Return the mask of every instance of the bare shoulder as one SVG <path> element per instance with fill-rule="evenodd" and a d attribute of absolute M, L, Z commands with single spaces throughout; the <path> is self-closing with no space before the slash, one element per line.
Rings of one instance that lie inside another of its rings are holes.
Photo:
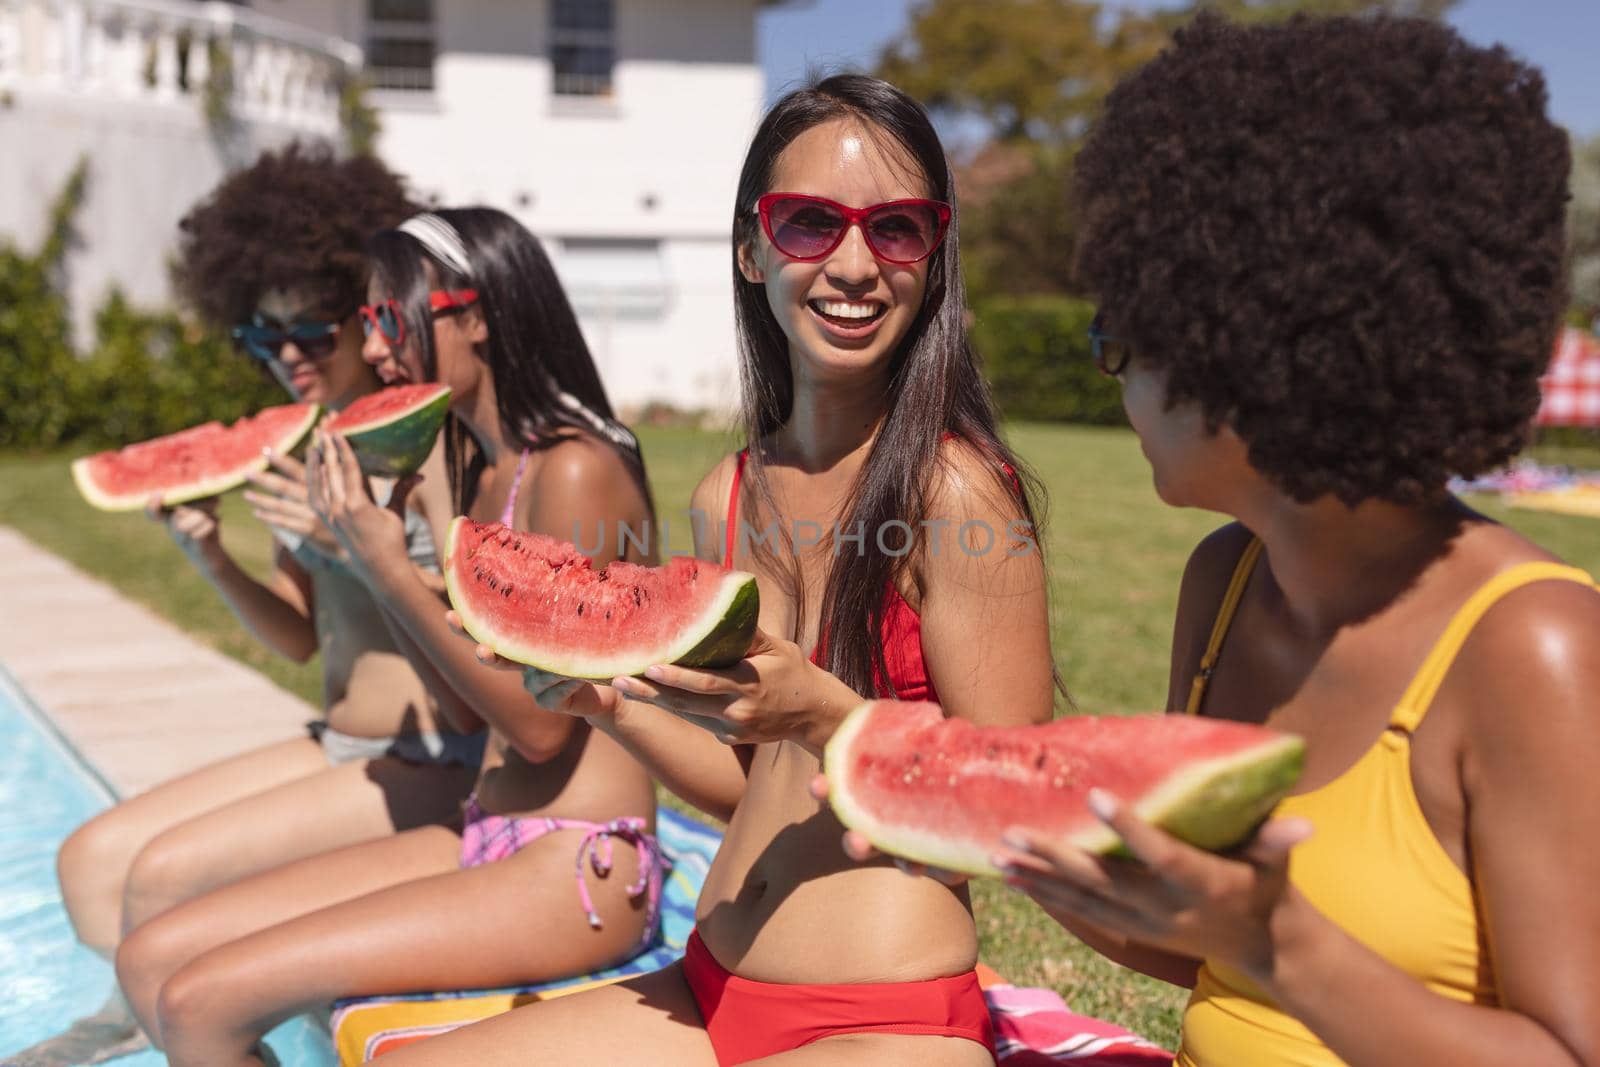
<path fill-rule="evenodd" d="M 1182 576 L 1172 638 L 1168 702 L 1168 710 L 1181 710 L 1186 703 L 1192 679 L 1199 668 L 1217 612 L 1238 564 L 1254 535 L 1241 524 L 1234 522 L 1221 527 L 1205 537 L 1191 552 Z"/>
<path fill-rule="evenodd" d="M 1220 603 L 1240 560 L 1255 536 L 1239 522 L 1232 522 L 1215 530 L 1199 542 L 1191 552 L 1184 569 L 1180 594 L 1180 607 L 1184 600 L 1190 599 L 1203 603 Z"/>
<path fill-rule="evenodd" d="M 928 508 L 931 518 L 948 519 L 958 516 L 989 518 L 1020 518 L 1022 514 L 1012 474 L 998 458 L 987 453 L 970 441 L 960 437 L 950 437 L 941 442 L 928 486 Z"/>
<path fill-rule="evenodd" d="M 614 447 L 594 435 L 580 432 L 568 435 L 545 451 L 533 474 L 529 488 L 537 495 L 575 493 L 609 495 L 618 490 L 632 492 L 635 488 L 633 476 L 627 463 Z"/>
<path fill-rule="evenodd" d="M 1480 619 L 1461 648 L 1454 670 L 1458 675 L 1471 735 L 1494 744 L 1531 729 L 1549 737 L 1588 738 L 1590 758 L 1600 743 L 1600 592 L 1586 582 L 1547 577 L 1516 588 L 1499 599 Z"/>
<path fill-rule="evenodd" d="M 691 494 L 691 507 L 715 521 L 724 519 L 738 459 L 738 453 L 730 453 L 718 461 L 701 479 Z"/>
<path fill-rule="evenodd" d="M 1035 529 L 1025 513 L 1011 473 L 1003 460 L 958 437 L 942 441 L 925 490 L 921 528 L 910 533 L 917 547 L 901 591 L 919 611 L 931 592 L 960 590 L 986 597 L 1028 596 L 1043 599 L 1047 585 L 1042 549 Z"/>

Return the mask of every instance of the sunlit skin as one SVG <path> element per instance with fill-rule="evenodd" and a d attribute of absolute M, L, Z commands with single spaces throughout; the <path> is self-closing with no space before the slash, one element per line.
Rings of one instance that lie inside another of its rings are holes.
<path fill-rule="evenodd" d="M 523 679 L 544 706 L 582 717 L 628 746 L 680 797 L 731 822 L 698 902 L 699 934 L 718 961 L 741 977 L 778 984 L 912 981 L 967 972 L 976 960 L 976 935 L 964 893 L 881 865 L 857 868 L 838 849 L 839 824 L 807 791 L 823 744 L 862 696 L 808 660 L 818 634 L 818 604 L 832 550 L 802 552 L 803 612 L 783 574 L 739 548 L 731 565 L 755 572 L 761 593 L 760 631 L 744 662 L 729 671 L 707 672 L 657 664 L 641 679 L 614 679 L 608 687 L 527 671 Z M 854 226 L 839 247 L 818 263 L 791 261 L 761 234 L 738 254 L 744 278 L 761 286 L 786 337 L 795 389 L 791 419 L 760 446 L 786 522 L 834 522 L 886 412 L 889 364 L 918 314 L 928 283 L 929 261 L 905 267 L 877 260 Z M 918 556 L 899 590 L 921 618 L 924 657 L 946 711 L 979 722 L 1012 725 L 1049 718 L 1053 697 L 1044 584 L 1039 556 L 969 555 L 950 544 Z M 620 1061 L 648 1046 L 652 1064 L 707 1065 L 716 1061 L 681 969 L 676 965 L 645 978 L 518 1011 L 395 1053 L 397 1066 L 425 1064 Z M 829 121 L 799 134 L 776 160 L 771 190 L 817 195 L 854 207 L 934 195 L 919 167 L 878 130 L 854 121 Z M 991 1056 L 974 1042 L 945 1036 L 854 1034 L 829 1037 L 761 1062 L 776 1065 L 871 1063 L 990 1064 Z M 929 520 L 976 519 L 1002 530 L 1016 515 L 984 460 L 956 442 L 944 444 L 945 471 L 932 484 Z M 726 516 L 734 462 L 729 456 L 695 490 L 691 505 L 720 524 Z M 882 305 L 874 328 L 834 330 L 811 303 L 818 299 Z M 704 528 L 696 530 L 698 556 L 720 564 L 724 545 Z M 484 662 L 515 670 L 480 646 Z"/>

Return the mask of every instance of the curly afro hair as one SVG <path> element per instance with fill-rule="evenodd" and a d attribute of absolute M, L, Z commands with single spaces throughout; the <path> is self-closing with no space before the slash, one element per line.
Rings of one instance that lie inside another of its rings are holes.
<path fill-rule="evenodd" d="M 1076 193 L 1082 214 L 1076 269 L 1099 298 L 1110 331 L 1128 340 L 1140 360 L 1165 375 L 1167 403 L 1196 402 L 1212 430 L 1228 424 L 1247 445 L 1252 466 L 1302 503 L 1331 493 L 1350 506 L 1370 497 L 1409 504 L 1438 494 L 1453 474 L 1474 475 L 1513 456 L 1525 440 L 1565 299 L 1563 222 L 1570 159 L 1566 135 L 1547 119 L 1543 77 L 1499 48 L 1476 48 L 1437 22 L 1389 17 L 1309 19 L 1249 28 L 1204 15 L 1178 34 L 1168 50 L 1114 90 L 1077 160 Z"/>
<path fill-rule="evenodd" d="M 396 225 L 418 209 L 407 197 L 401 180 L 380 161 L 367 155 L 337 158 L 330 148 L 293 143 L 278 151 L 263 153 L 253 165 L 230 176 L 181 220 L 175 283 L 191 305 L 211 324 L 225 326 L 247 320 L 264 294 L 277 288 L 310 290 L 327 312 L 353 311 L 364 297 L 367 274 L 366 241 L 375 231 Z"/>

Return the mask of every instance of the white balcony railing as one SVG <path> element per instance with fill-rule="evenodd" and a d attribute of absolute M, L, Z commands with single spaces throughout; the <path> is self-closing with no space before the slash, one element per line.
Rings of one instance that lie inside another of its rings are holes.
<path fill-rule="evenodd" d="M 0 93 L 33 89 L 197 107 L 215 121 L 226 115 L 243 122 L 274 122 L 330 136 L 338 131 L 341 87 L 361 67 L 361 49 L 341 39 L 320 35 L 230 4 L 179 0 L 0 0 Z"/>

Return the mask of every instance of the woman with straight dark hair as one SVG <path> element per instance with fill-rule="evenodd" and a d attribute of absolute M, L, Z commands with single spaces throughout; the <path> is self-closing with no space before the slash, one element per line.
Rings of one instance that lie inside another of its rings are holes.
<path fill-rule="evenodd" d="M 227 887 L 160 917 L 131 936 L 118 957 L 118 974 L 142 1022 L 178 1067 L 260 1063 L 255 1042 L 278 1020 L 340 997 L 530 983 L 591 971 L 636 954 L 655 936 L 664 868 L 653 836 L 655 799 L 648 775 L 616 741 L 580 720 L 540 709 L 512 676 L 485 669 L 447 625 L 438 586 L 405 559 L 398 512 L 372 502 L 347 442 L 320 432 L 308 463 L 311 502 L 365 580 L 399 644 L 460 728 L 491 727 L 490 742 L 462 820 L 298 863 Z M 594 545 L 596 565 L 611 561 L 620 523 L 643 529 L 652 519 L 637 442 L 613 417 L 572 311 L 536 238 L 502 211 L 471 209 L 420 214 L 373 239 L 365 356 L 387 383 L 438 381 L 452 386 L 446 484 L 403 482 L 395 496 L 421 495 L 426 515 L 442 524 L 454 513 Z"/>
<path fill-rule="evenodd" d="M 966 891 L 880 865 L 856 867 L 839 850 L 840 823 L 808 793 L 822 747 L 846 713 L 870 696 L 940 701 L 948 712 L 979 722 L 1010 726 L 1049 719 L 1053 700 L 1045 578 L 1025 483 L 1004 443 L 963 327 L 964 300 L 954 227 L 954 188 L 942 149 L 923 109 L 889 84 L 863 76 L 837 76 L 783 98 L 758 129 L 740 180 L 732 235 L 748 448 L 718 464 L 693 493 L 696 511 L 723 519 L 696 529 L 700 557 L 755 572 L 762 594 L 761 630 L 745 661 L 721 673 L 653 666 L 645 679 L 615 679 L 608 687 L 530 672 L 523 679 L 544 706 L 582 717 L 621 742 L 682 798 L 731 822 L 700 899 L 697 926 L 684 961 L 644 978 L 509 1014 L 399 1052 L 395 1064 L 647 1062 L 666 1065 L 846 1063 L 990 1064 L 994 1040 L 975 974 L 977 939 Z"/>

